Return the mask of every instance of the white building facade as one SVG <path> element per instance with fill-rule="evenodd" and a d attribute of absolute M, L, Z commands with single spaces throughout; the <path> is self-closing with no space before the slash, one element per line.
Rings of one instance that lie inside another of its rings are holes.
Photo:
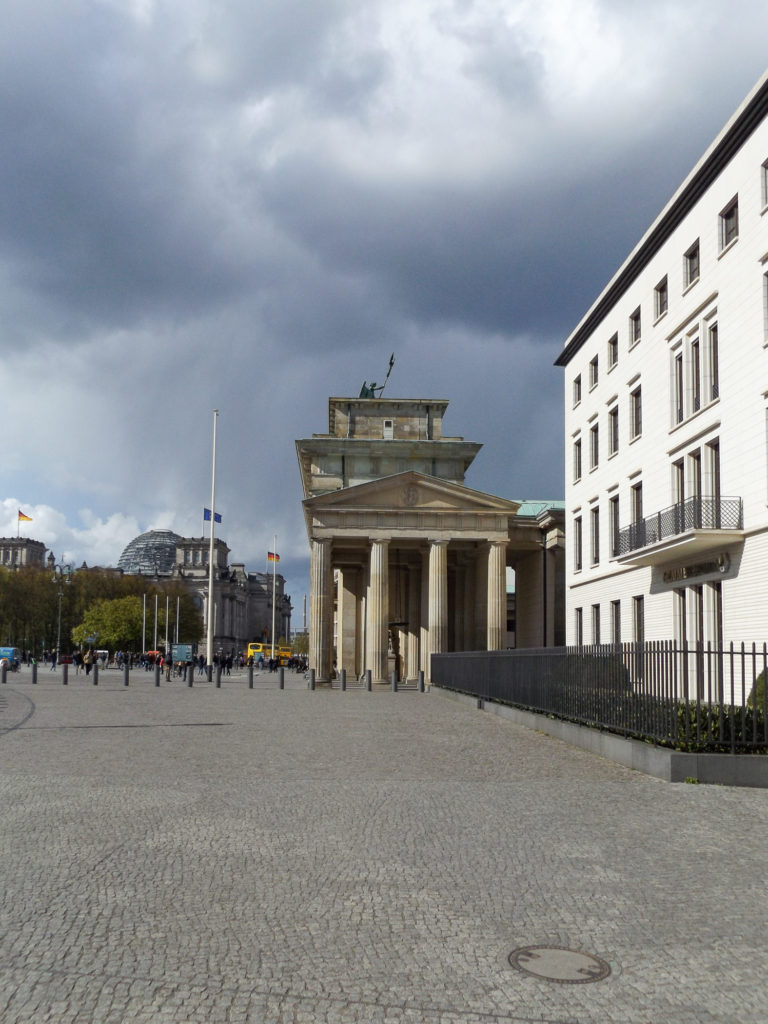
<path fill-rule="evenodd" d="M 565 370 L 566 638 L 571 645 L 654 640 L 693 644 L 768 640 L 768 236 L 768 78 L 766 74 L 732 118 L 567 340 L 557 363 Z"/>

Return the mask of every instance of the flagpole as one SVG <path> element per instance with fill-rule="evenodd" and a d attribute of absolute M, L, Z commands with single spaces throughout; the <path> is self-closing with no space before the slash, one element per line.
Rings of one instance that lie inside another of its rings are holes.
<path fill-rule="evenodd" d="M 272 600 L 272 641 L 271 656 L 274 660 L 275 650 L 275 629 L 276 607 L 275 603 L 276 587 L 277 542 L 277 535 L 274 535 L 273 544 L 273 577 Z"/>
<path fill-rule="evenodd" d="M 213 662 L 213 641 L 214 619 L 214 534 L 215 512 L 215 479 L 216 457 L 216 438 L 218 411 L 216 408 L 213 412 L 213 443 L 212 466 L 211 495 L 211 502 L 210 509 L 211 513 L 209 564 L 208 607 L 207 640 L 207 653 L 206 657 L 209 673 Z"/>

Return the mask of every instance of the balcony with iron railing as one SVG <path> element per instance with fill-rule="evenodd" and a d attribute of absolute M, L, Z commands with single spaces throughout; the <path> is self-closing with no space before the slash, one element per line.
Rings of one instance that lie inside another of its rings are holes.
<path fill-rule="evenodd" d="M 743 538 L 743 506 L 741 497 L 693 497 L 657 512 L 619 530 L 616 557 L 619 564 L 636 565 L 661 564 L 692 555 L 699 555 L 717 550 L 724 544 L 731 544 Z"/>

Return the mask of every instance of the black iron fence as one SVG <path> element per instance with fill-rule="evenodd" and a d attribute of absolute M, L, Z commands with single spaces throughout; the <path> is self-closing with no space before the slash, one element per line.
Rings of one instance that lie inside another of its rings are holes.
<path fill-rule="evenodd" d="M 742 499 L 738 497 L 713 498 L 709 497 L 695 497 L 668 507 L 620 530 L 618 536 L 617 554 L 620 556 L 695 529 L 739 530 L 743 528 L 743 516 Z"/>
<path fill-rule="evenodd" d="M 647 642 L 630 644 L 441 654 L 432 656 L 431 677 L 433 685 L 589 726 L 687 751 L 768 752 L 768 645 L 675 644 L 671 642 Z"/>

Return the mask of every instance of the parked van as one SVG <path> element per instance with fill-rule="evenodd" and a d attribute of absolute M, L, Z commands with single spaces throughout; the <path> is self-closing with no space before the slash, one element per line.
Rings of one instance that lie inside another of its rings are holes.
<path fill-rule="evenodd" d="M 20 666 L 20 652 L 18 648 L 14 647 L 0 647 L 0 664 L 5 664 L 7 669 L 13 671 L 17 671 Z"/>

